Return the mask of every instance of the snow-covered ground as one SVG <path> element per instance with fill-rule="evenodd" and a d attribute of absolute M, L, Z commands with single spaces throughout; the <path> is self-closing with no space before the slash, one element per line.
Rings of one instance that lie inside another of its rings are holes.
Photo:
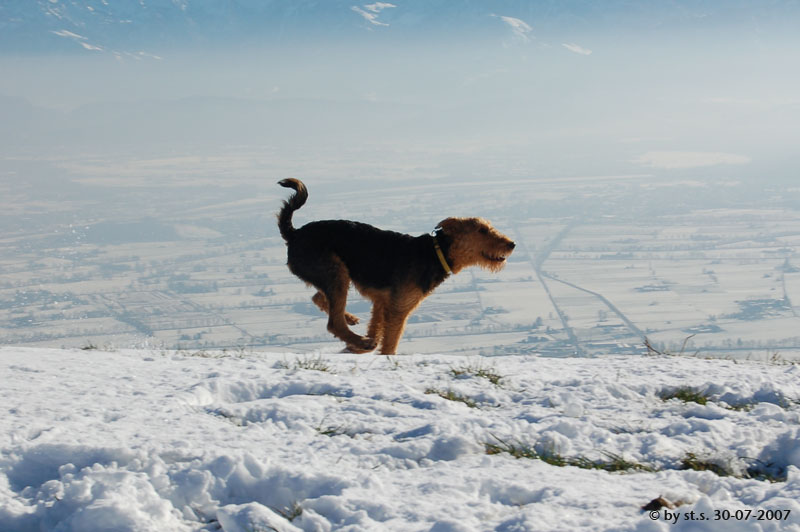
<path fill-rule="evenodd" d="M 0 352 L 0 531 L 173 531 L 196 530 L 235 532 L 318 530 L 382 531 L 669 530 L 800 530 L 800 365 L 671 357 L 608 356 L 591 359 L 560 359 L 526 356 L 488 358 L 424 355 L 387 357 L 325 353 L 318 355 L 136 351 L 110 352 L 3 347 Z M 683 386 L 694 387 L 710 399 L 705 405 L 659 396 Z M 614 458 L 628 460 L 629 471 L 617 472 L 554 463 L 562 459 L 579 465 L 610 464 Z M 693 455 L 699 463 L 715 464 L 732 475 L 681 469 L 681 461 Z M 640 508 L 659 496 L 677 506 L 653 511 Z M 529 457 L 486 451 L 519 450 Z"/>

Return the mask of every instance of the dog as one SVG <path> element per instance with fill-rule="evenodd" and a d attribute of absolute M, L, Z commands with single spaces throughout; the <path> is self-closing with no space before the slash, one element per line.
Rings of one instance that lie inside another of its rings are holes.
<path fill-rule="evenodd" d="M 327 220 L 311 222 L 299 228 L 293 227 L 292 218 L 294 212 L 305 204 L 308 197 L 307 187 L 299 180 L 291 178 L 278 181 L 279 185 L 296 191 L 284 203 L 278 215 L 279 232 L 287 244 L 288 269 L 300 279 L 318 290 L 311 299 L 320 310 L 328 314 L 327 330 L 344 342 L 351 353 L 366 353 L 379 348 L 382 355 L 395 354 L 408 317 L 427 296 L 450 275 L 475 265 L 491 271 L 500 271 L 516 244 L 481 218 L 447 218 L 438 223 L 433 233 L 414 236 L 380 229 L 364 223 L 346 220 Z M 373 303 L 366 336 L 357 335 L 347 326 L 357 324 L 360 319 L 344 310 L 351 281 L 361 295 Z"/>

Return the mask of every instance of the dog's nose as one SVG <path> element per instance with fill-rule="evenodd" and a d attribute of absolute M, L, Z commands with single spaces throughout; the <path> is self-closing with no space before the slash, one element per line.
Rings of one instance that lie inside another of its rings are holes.
<path fill-rule="evenodd" d="M 515 247 L 515 243 L 513 241 L 508 244 L 509 249 L 513 250 Z"/>

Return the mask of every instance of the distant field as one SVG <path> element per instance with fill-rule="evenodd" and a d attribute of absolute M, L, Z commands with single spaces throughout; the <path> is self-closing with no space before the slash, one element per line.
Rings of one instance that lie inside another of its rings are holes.
<path fill-rule="evenodd" d="M 656 183 L 652 177 L 568 179 L 518 179 L 484 194 L 485 183 L 440 180 L 335 182 L 308 178 L 311 198 L 294 220 L 299 225 L 316 218 L 353 218 L 386 228 L 420 235 L 448 215 L 484 215 L 519 244 L 507 267 L 498 274 L 471 269 L 448 281 L 412 315 L 401 351 L 496 354 L 536 352 L 556 356 L 643 352 L 645 335 L 658 350 L 735 358 L 798 358 L 800 339 L 797 312 L 800 299 L 800 219 L 798 191 L 787 189 L 778 194 L 734 182 L 717 191 L 714 181 L 692 181 L 688 200 L 686 183 Z M 285 268 L 285 246 L 277 234 L 273 216 L 285 193 L 270 180 L 248 178 L 240 167 L 224 180 L 192 182 L 190 169 L 174 170 L 181 160 L 167 163 L 131 164 L 105 179 L 99 169 L 108 165 L 70 167 L 70 177 L 58 180 L 60 202 L 27 187 L 6 185 L 15 200 L 11 214 L 3 217 L 4 235 L 0 240 L 0 344 L 79 347 L 89 344 L 125 347 L 146 345 L 189 349 L 259 347 L 297 351 L 339 348 L 326 331 L 323 317 L 310 302 L 311 291 Z M 349 307 L 366 322 L 370 307 L 353 291 Z M 167 189 L 156 184 L 175 171 Z"/>

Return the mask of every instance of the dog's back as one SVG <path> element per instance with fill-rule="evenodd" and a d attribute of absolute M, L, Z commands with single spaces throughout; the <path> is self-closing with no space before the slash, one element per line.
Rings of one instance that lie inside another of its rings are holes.
<path fill-rule="evenodd" d="M 316 260 L 325 255 L 337 256 L 345 265 L 353 282 L 361 287 L 383 289 L 397 285 L 411 275 L 423 292 L 429 290 L 442 272 L 435 258 L 431 235 L 423 235 L 416 237 L 392 231 L 380 229 L 368 224 L 346 220 L 325 220 L 311 222 L 295 230 L 288 247 L 289 263 L 301 263 Z"/>

